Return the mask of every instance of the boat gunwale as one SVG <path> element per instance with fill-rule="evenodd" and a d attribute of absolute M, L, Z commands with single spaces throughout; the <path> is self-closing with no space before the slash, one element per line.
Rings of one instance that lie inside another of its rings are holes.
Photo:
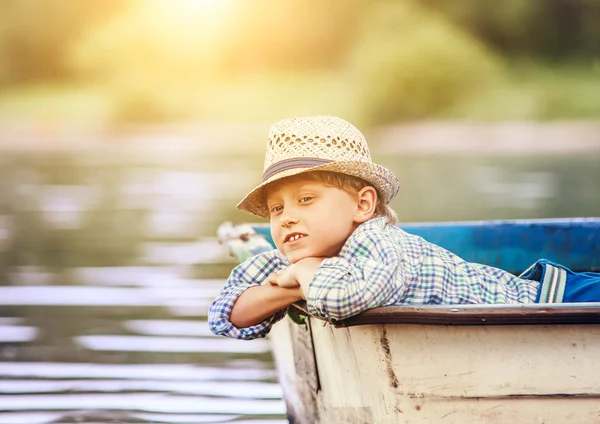
<path fill-rule="evenodd" d="M 458 326 L 487 326 L 510 325 L 553 325 L 600 324 L 600 303 L 586 303 L 538 304 L 516 305 L 435 305 L 389 306 L 374 308 L 343 320 L 335 320 L 327 321 L 339 328 L 364 325 L 377 325 L 400 324 Z M 298 313 L 304 316 L 311 316 L 307 311 L 306 302 L 298 302 L 291 305 Z"/>

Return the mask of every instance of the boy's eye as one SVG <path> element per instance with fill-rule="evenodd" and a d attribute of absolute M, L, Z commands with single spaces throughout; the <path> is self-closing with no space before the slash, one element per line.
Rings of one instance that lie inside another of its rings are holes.
<path fill-rule="evenodd" d="M 313 199 L 313 198 L 309 196 L 306 196 L 300 199 L 301 204 L 302 203 L 304 203 L 308 202 Z"/>
<path fill-rule="evenodd" d="M 279 205 L 275 206 L 274 205 L 271 209 L 271 213 L 274 213 L 279 212 L 283 210 L 283 206 Z"/>

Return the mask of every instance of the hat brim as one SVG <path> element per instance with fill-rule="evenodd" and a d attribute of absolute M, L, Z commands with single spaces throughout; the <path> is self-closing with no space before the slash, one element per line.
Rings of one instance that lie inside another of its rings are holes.
<path fill-rule="evenodd" d="M 385 167 L 370 162 L 354 161 L 337 161 L 313 167 L 288 169 L 273 176 L 259 185 L 245 196 L 237 205 L 238 209 L 245 211 L 264 218 L 269 218 L 269 211 L 265 201 L 264 190 L 269 184 L 287 177 L 309 172 L 320 171 L 324 171 L 337 172 L 361 178 L 373 185 L 386 204 L 396 195 L 399 189 L 399 185 L 398 180 L 394 173 Z"/>

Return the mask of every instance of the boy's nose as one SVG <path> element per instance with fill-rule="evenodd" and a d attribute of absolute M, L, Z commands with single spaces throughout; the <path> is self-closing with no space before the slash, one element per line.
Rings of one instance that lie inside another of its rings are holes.
<path fill-rule="evenodd" d="M 293 224 L 295 224 L 298 222 L 298 218 L 294 218 L 288 215 L 282 217 L 281 222 L 282 227 L 288 227 Z"/>

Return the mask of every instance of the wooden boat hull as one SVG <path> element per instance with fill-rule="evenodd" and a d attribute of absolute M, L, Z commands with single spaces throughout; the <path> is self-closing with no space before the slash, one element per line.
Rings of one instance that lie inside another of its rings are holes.
<path fill-rule="evenodd" d="M 279 375 L 287 405 L 290 423 L 512 423 L 579 424 L 600 422 L 600 325 L 556 325 L 453 326 L 404 324 L 368 325 L 340 328 L 309 317 L 307 324 L 298 324 L 287 318 L 273 328 L 271 338 Z"/>

